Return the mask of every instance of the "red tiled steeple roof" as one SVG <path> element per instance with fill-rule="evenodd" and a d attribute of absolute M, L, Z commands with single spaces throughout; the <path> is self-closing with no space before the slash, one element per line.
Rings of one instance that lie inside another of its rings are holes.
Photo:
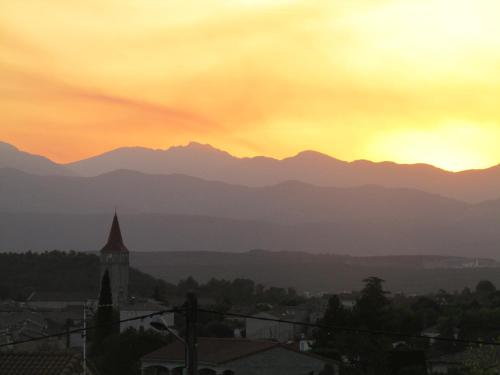
<path fill-rule="evenodd" d="M 127 248 L 124 244 L 122 237 L 119 223 L 118 218 L 116 212 L 115 212 L 107 243 L 101 250 L 101 252 L 128 252 Z"/>

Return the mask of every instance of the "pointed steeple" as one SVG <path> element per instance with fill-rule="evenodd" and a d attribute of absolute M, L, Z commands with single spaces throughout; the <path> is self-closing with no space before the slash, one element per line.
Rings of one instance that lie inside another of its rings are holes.
<path fill-rule="evenodd" d="M 109 235 L 108 240 L 105 246 L 101 250 L 101 252 L 128 252 L 128 250 L 124 244 L 122 237 L 119 223 L 116 211 L 115 213 Z"/>

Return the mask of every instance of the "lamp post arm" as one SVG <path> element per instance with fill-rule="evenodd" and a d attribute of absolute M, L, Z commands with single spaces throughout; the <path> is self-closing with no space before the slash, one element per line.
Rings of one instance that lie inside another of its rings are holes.
<path fill-rule="evenodd" d="M 175 337 L 185 345 L 186 343 L 186 341 L 173 330 L 170 328 L 162 316 L 160 316 L 160 319 L 164 326 L 166 330 L 167 331 Z"/>

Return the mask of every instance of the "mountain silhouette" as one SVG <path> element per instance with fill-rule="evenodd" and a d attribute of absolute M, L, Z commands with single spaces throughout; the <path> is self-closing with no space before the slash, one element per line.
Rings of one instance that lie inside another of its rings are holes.
<path fill-rule="evenodd" d="M 12 169 L 0 169 L 0 219 L 3 224 L 0 228 L 0 250 L 26 250 L 65 249 L 92 250 L 102 245 L 111 212 L 118 207 L 127 244 L 135 251 L 169 251 L 202 250 L 239 252 L 255 248 L 358 255 L 409 254 L 431 254 L 496 257 L 500 236 L 497 223 L 500 216 L 500 200 L 471 204 L 444 197 L 415 190 L 387 188 L 372 185 L 351 188 L 320 187 L 295 181 L 290 181 L 267 187 L 251 187 L 206 180 L 183 175 L 154 175 L 125 170 L 121 170 L 94 177 L 54 176 L 38 176 Z"/>
<path fill-rule="evenodd" d="M 288 181 L 297 181 L 318 186 L 348 188 L 369 185 L 376 185 L 389 188 L 401 188 L 414 189 L 455 199 L 473 203 L 500 198 L 500 166 L 483 169 L 454 172 L 443 170 L 427 164 L 399 164 L 391 162 L 375 162 L 364 160 L 346 162 L 315 151 L 303 151 L 292 157 L 277 159 L 261 156 L 246 158 L 239 158 L 209 145 L 192 142 L 187 145 L 172 147 L 165 150 L 156 150 L 140 147 L 124 147 L 93 157 L 64 165 L 56 164 L 45 158 L 21 152 L 14 147 L 4 143 L 0 145 L 0 166 L 18 169 L 29 173 L 41 175 L 77 175 L 87 177 L 93 177 L 122 169 L 126 169 L 149 174 L 182 174 L 202 179 L 252 187 L 262 187 L 274 185 Z"/>
<path fill-rule="evenodd" d="M 154 175 L 126 170 L 120 170 L 93 177 L 43 176 L 32 175 L 13 169 L 0 169 L 0 212 L 92 213 L 108 212 L 116 206 L 126 213 L 157 213 L 210 216 L 246 220 L 262 220 L 285 224 L 327 222 L 350 219 L 391 219 L 436 220 L 461 214 L 468 205 L 463 202 L 411 189 L 392 189 L 375 186 L 364 186 L 352 188 L 320 187 L 294 181 L 290 181 L 267 187 L 250 187 L 205 180 L 183 175 Z"/>
<path fill-rule="evenodd" d="M 280 160 L 268 157 L 237 158 L 224 151 L 219 150 L 211 146 L 192 142 L 186 146 L 174 147 L 164 150 L 153 150 L 145 148 L 122 148 L 94 157 L 66 165 L 81 176 L 94 176 L 120 169 L 130 169 L 145 173 L 162 174 L 179 173 L 201 178 L 248 186 L 268 186 L 291 180 L 322 186 L 349 187 L 364 185 L 377 185 L 386 187 L 415 189 L 470 202 L 478 202 L 488 199 L 500 198 L 500 167 L 494 167 L 482 170 L 472 170 L 454 173 L 425 164 L 399 164 L 391 162 L 373 162 L 366 160 L 346 162 L 315 151 L 303 151 L 292 157 L 285 158 Z"/>
<path fill-rule="evenodd" d="M 74 175 L 75 173 L 68 168 L 62 165 L 60 165 L 52 161 L 45 157 L 31 154 L 20 150 L 10 144 L 0 141 L 0 168 L 14 168 L 30 173 L 40 175 Z"/>

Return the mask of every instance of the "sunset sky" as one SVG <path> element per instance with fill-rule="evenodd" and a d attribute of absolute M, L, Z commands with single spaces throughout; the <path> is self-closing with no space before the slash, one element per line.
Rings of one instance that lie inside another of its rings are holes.
<path fill-rule="evenodd" d="M 0 2 L 0 139 L 27 151 L 42 154 L 58 162 L 69 162 L 123 146 L 168 147 L 194 141 L 208 143 L 239 156 L 265 155 L 282 158 L 310 148 L 346 160 L 363 159 L 429 163 L 452 170 L 491 166 L 500 162 L 500 2 L 496 0 L 228 0 L 224 1 L 158 0 L 4 0 Z"/>

